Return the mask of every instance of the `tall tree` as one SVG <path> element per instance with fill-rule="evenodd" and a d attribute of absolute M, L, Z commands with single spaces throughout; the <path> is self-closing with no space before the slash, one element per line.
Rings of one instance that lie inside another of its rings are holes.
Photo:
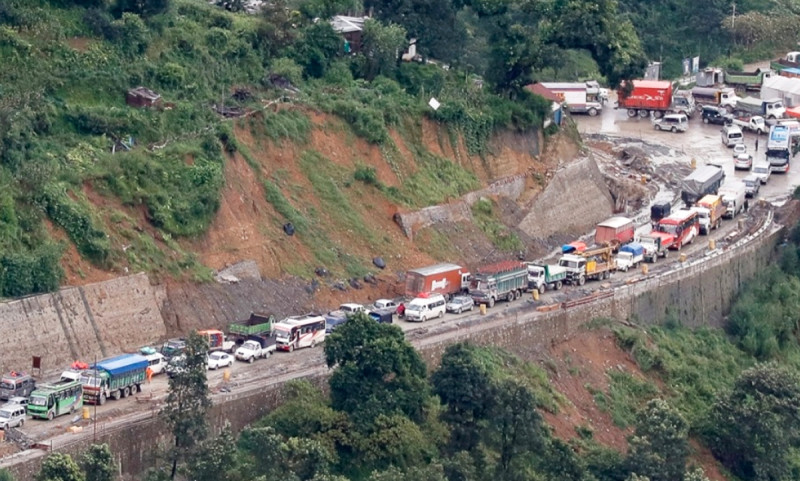
<path fill-rule="evenodd" d="M 0 481 L 14 481 L 14 479 L 11 473 L 6 469 L 0 469 Z"/>
<path fill-rule="evenodd" d="M 767 481 L 788 479 L 792 477 L 793 458 L 796 448 L 800 443 L 800 380 L 796 374 L 773 363 L 758 365 L 743 372 L 737 380 L 731 392 L 720 397 L 713 407 L 708 420 L 707 437 L 713 453 L 735 474 L 743 479 L 759 481 Z"/>
<path fill-rule="evenodd" d="M 651 481 L 670 481 L 682 479 L 684 473 L 689 452 L 688 437 L 688 424 L 678 412 L 662 399 L 652 399 L 637 415 L 634 433 L 629 440 L 629 447 L 628 463 L 630 471 L 638 474 L 647 476 Z"/>
<path fill-rule="evenodd" d="M 203 441 L 207 435 L 207 428 L 206 414 L 211 404 L 207 382 L 206 359 L 208 344 L 206 339 L 193 331 L 187 338 L 183 364 L 169 380 L 169 393 L 166 400 L 166 404 L 161 413 L 165 421 L 171 428 L 174 438 L 174 447 L 171 454 L 172 465 L 171 472 L 171 479 L 175 478 L 179 461 L 185 459 L 197 444 Z"/>
<path fill-rule="evenodd" d="M 85 481 L 86 477 L 77 464 L 70 455 L 62 453 L 53 453 L 47 457 L 43 463 L 40 471 L 37 476 L 37 481 Z"/>
<path fill-rule="evenodd" d="M 533 392 L 525 385 L 515 380 L 504 380 L 498 387 L 495 407 L 492 414 L 489 443 L 498 453 L 497 471 L 500 477 L 505 479 L 514 471 L 515 462 L 524 454 L 539 450 L 543 445 L 543 420 L 537 409 L 537 404 Z"/>
<path fill-rule="evenodd" d="M 399 56 L 406 46 L 406 31 L 402 26 L 392 23 L 385 25 L 376 20 L 368 19 L 364 24 L 362 39 L 361 52 L 358 57 L 362 64 L 362 76 L 368 80 L 372 80 L 379 75 L 392 76 L 397 66 Z"/>
<path fill-rule="evenodd" d="M 187 468 L 189 478 L 193 481 L 227 481 L 231 479 L 230 472 L 235 464 L 236 441 L 231 431 L 230 425 L 226 424 L 218 436 L 207 439 L 200 443 L 197 449 L 192 452 Z"/>
<path fill-rule="evenodd" d="M 487 370 L 479 361 L 475 351 L 475 347 L 469 344 L 459 343 L 448 347 L 442 357 L 441 364 L 431 378 L 434 390 L 446 407 L 442 417 L 451 427 L 451 447 L 453 451 L 470 450 L 477 446 L 480 441 L 481 421 L 485 420 L 490 412 L 494 398 L 493 383 Z"/>
<path fill-rule="evenodd" d="M 117 467 L 108 444 L 103 444 L 95 444 L 91 445 L 84 455 L 82 461 L 82 466 L 86 475 L 86 481 L 112 481 L 116 478 Z"/>
<path fill-rule="evenodd" d="M 379 415 L 403 414 L 416 422 L 422 422 L 424 415 L 423 408 L 430 396 L 426 375 L 426 367 L 419 354 L 406 340 L 401 329 L 394 325 L 378 323 L 361 313 L 337 329 L 325 342 L 326 361 L 329 367 L 336 367 L 329 381 L 333 408 L 351 414 L 351 420 L 362 427 L 369 427 Z"/>

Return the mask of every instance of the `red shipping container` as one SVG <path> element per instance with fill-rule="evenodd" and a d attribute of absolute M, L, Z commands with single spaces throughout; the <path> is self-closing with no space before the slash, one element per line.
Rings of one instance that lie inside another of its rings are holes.
<path fill-rule="evenodd" d="M 668 110 L 671 105 L 673 92 L 671 81 L 638 80 L 633 80 L 633 89 L 627 96 L 624 91 L 624 85 L 618 91 L 618 103 L 619 107 L 629 109 L 637 109 Z"/>

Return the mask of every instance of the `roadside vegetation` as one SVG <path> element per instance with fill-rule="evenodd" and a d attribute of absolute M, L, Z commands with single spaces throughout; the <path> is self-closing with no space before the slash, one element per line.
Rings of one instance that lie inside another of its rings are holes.
<path fill-rule="evenodd" d="M 279 215 L 274 227 L 290 221 L 317 260 L 333 272 L 357 274 L 370 260 L 331 254 L 337 246 L 314 239 L 315 219 L 291 194 L 292 185 L 265 174 L 265 169 L 236 137 L 236 129 L 249 129 L 260 142 L 290 142 L 304 149 L 314 128 L 308 112 L 325 112 L 342 120 L 350 131 L 342 133 L 379 146 L 402 185 L 387 188 L 368 176 L 358 179 L 375 187 L 392 203 L 415 208 L 449 200 L 479 186 L 475 174 L 448 160 L 433 155 L 412 139 L 414 167 L 406 166 L 390 132 L 413 138 L 424 116 L 449 130 L 453 147 L 464 145 L 471 156 L 490 155 L 489 140 L 498 130 L 536 131 L 548 111 L 548 102 L 521 89 L 563 52 L 612 81 L 639 75 L 645 61 L 630 23 L 609 21 L 615 16 L 615 2 L 603 0 L 592 13 L 555 2 L 552 10 L 521 0 L 492 5 L 449 1 L 409 2 L 402 18 L 390 3 L 304 0 L 271 1 L 261 14 L 245 14 L 240 0 L 221 0 L 213 4 L 199 0 L 8 0 L 0 4 L 0 86 L 0 296 L 15 296 L 55 290 L 63 280 L 62 258 L 70 244 L 95 268 L 108 271 L 140 270 L 194 280 L 208 279 L 208 271 L 185 246 L 207 231 L 219 208 L 226 164 L 237 151 L 249 162 Z M 350 231 L 364 227 L 352 207 L 359 197 L 347 189 L 348 175 L 332 165 L 323 172 L 308 168 L 310 158 L 328 153 L 306 152 L 298 159 L 318 194 L 335 206 L 316 216 L 341 212 Z M 360 52 L 346 54 L 343 40 L 324 19 L 340 13 L 358 14 L 373 9 L 376 19 L 366 22 Z M 148 109 L 126 105 L 126 91 L 141 86 L 157 92 L 161 101 Z M 418 39 L 420 60 L 435 59 L 435 63 L 397 61 L 411 37 Z M 578 33 L 602 25 L 604 41 L 585 42 Z M 363 229 L 372 247 L 380 235 Z M 442 104 L 437 111 L 426 105 L 432 96 Z"/>

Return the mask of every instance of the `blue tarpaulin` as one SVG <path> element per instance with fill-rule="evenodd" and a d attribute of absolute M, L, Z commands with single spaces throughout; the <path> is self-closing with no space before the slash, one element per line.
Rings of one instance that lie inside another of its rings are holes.
<path fill-rule="evenodd" d="M 147 359 L 137 354 L 126 354 L 104 360 L 96 363 L 96 368 L 104 370 L 113 375 L 120 375 L 132 371 L 146 369 L 149 364 Z M 95 365 L 91 367 L 94 369 Z"/>

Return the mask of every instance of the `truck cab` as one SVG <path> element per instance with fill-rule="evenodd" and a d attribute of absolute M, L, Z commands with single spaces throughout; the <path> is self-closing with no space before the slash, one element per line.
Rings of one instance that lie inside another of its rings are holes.
<path fill-rule="evenodd" d="M 584 285 L 586 280 L 586 266 L 587 260 L 582 256 L 570 254 L 565 254 L 559 260 L 558 265 L 566 269 L 567 275 L 567 282 L 571 284 L 576 284 L 580 286 Z"/>
<path fill-rule="evenodd" d="M 638 243 L 642 245 L 644 251 L 643 256 L 646 261 L 653 263 L 657 262 L 658 257 L 667 258 L 668 256 L 668 249 L 674 244 L 674 237 L 670 234 L 658 232 L 651 232 L 650 234 L 641 236 L 637 241 Z"/>

